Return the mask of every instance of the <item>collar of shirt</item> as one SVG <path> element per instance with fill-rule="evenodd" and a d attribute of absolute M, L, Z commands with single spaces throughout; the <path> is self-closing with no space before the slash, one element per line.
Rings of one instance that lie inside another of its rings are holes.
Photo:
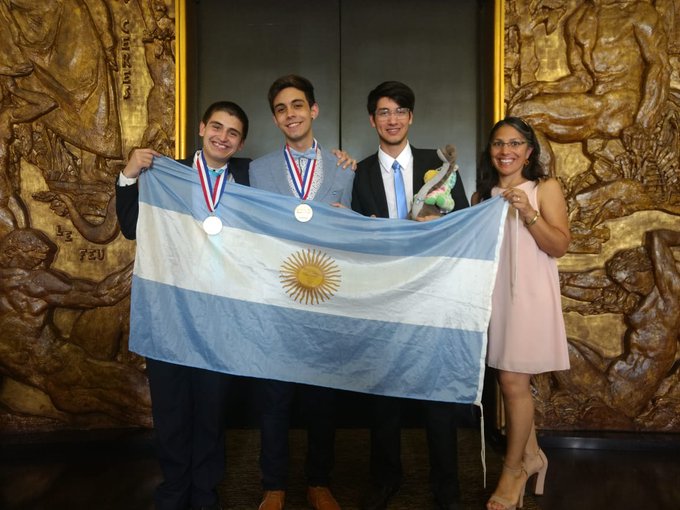
<path fill-rule="evenodd" d="M 228 167 L 229 163 L 229 161 L 227 161 L 227 163 L 221 167 L 216 169 L 211 168 L 209 167 L 208 169 L 210 176 L 214 179 L 223 174 Z M 233 176 L 230 172 L 227 176 L 227 182 L 233 182 Z M 196 168 L 195 163 L 193 166 L 195 170 Z"/>
<path fill-rule="evenodd" d="M 378 152 L 378 157 L 380 162 L 381 168 L 383 172 L 391 173 L 392 164 L 396 159 L 404 171 L 405 175 L 412 175 L 413 159 L 411 148 L 408 142 L 401 153 L 395 158 L 394 158 L 386 153 L 379 147 Z"/>

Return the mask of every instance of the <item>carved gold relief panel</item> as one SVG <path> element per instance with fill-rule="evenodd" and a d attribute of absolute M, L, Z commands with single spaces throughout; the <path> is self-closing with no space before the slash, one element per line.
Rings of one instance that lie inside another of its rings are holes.
<path fill-rule="evenodd" d="M 676 0 L 638 1 L 614 0 L 510 0 L 505 2 L 504 98 L 506 111 L 529 121 L 540 135 L 546 167 L 560 180 L 568 200 L 573 241 L 567 254 L 559 263 L 572 369 L 564 372 L 534 378 L 539 427 L 551 429 L 580 429 L 680 431 L 680 201 L 680 2 Z"/>
<path fill-rule="evenodd" d="M 172 0 L 0 0 L 0 146 L 0 431 L 43 430 L 71 427 L 150 425 L 148 392 L 142 359 L 128 353 L 126 343 L 133 244 L 120 238 L 113 210 L 113 182 L 128 152 L 135 146 L 152 146 L 170 156 L 175 150 L 175 8 Z M 680 1 L 498 0 L 505 17 L 502 87 L 506 110 L 530 121 L 540 134 L 548 168 L 562 183 L 569 202 L 573 241 L 569 254 L 559 262 L 573 369 L 567 372 L 537 377 L 534 382 L 539 426 L 551 429 L 603 429 L 680 431 L 680 394 L 678 342 L 680 327 L 680 240 L 680 137 Z"/>
<path fill-rule="evenodd" d="M 135 244 L 121 238 L 117 227 L 113 184 L 129 151 L 135 146 L 151 146 L 168 155 L 174 154 L 175 56 L 175 10 L 173 0 L 0 0 L 0 24 L 4 30 L 0 45 L 0 365 L 0 431 L 51 430 L 60 428 L 150 425 L 150 402 L 142 359 L 127 351 L 130 279 Z"/>

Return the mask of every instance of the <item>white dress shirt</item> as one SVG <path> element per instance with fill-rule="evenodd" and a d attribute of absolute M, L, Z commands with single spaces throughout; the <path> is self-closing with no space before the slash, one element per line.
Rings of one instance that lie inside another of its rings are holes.
<path fill-rule="evenodd" d="M 396 197 L 394 189 L 394 176 L 392 166 L 395 159 L 384 152 L 379 147 L 378 155 L 388 208 L 389 214 L 389 218 L 398 218 L 396 201 Z M 401 167 L 408 210 L 411 210 L 413 199 L 413 157 L 409 142 L 396 159 Z"/>

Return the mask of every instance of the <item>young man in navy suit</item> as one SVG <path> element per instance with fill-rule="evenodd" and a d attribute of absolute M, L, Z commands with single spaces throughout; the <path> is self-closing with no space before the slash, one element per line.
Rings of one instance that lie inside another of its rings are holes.
<path fill-rule="evenodd" d="M 147 358 L 147 373 L 150 387 L 157 454 L 163 476 L 163 480 L 154 493 L 155 509 L 160 510 L 216 510 L 220 508 L 217 487 L 223 477 L 225 462 L 226 397 L 228 389 L 234 380 L 234 376 L 197 368 L 169 363 L 164 361 Z M 202 148 L 195 155 L 180 162 L 187 166 L 187 172 L 197 172 L 199 164 L 217 179 L 218 175 L 244 185 L 249 183 L 248 167 L 250 159 L 231 157 L 242 148 L 248 132 L 248 119 L 244 111 L 234 103 L 225 101 L 212 104 L 206 111 L 200 124 L 199 134 L 202 138 Z M 129 239 L 137 239 L 136 229 L 139 209 L 137 179 L 141 172 L 152 165 L 153 158 L 162 155 L 151 148 L 134 150 L 116 183 L 116 212 L 123 235 Z"/>
<path fill-rule="evenodd" d="M 315 100 L 313 85 L 306 79 L 296 75 L 287 75 L 276 80 L 270 87 L 268 98 L 275 124 L 284 135 L 284 145 L 278 150 L 253 161 L 250 167 L 251 186 L 277 193 L 296 197 L 303 201 L 315 201 L 350 207 L 354 172 L 338 167 L 339 160 L 316 141 L 313 134 L 312 123 L 319 113 L 319 107 Z M 261 414 L 261 449 L 260 462 L 264 495 L 259 510 L 282 510 L 288 479 L 289 457 L 288 437 L 291 406 L 294 394 L 300 399 L 307 423 L 308 443 L 306 470 L 308 488 L 307 495 L 310 505 L 317 510 L 339 510 L 339 506 L 329 489 L 330 473 L 334 463 L 335 422 L 334 418 L 335 390 L 327 388 L 270 380 L 262 380 L 258 382 Z"/>
<path fill-rule="evenodd" d="M 439 168 L 442 163 L 435 150 L 414 148 L 408 142 L 408 132 L 414 117 L 415 94 L 408 86 L 400 82 L 388 81 L 380 84 L 369 93 L 367 105 L 370 123 L 376 130 L 379 140 L 378 151 L 358 163 L 353 187 L 352 208 L 363 215 L 387 218 L 407 218 L 414 196 L 424 184 L 424 176 L 427 170 Z M 402 475 L 400 451 L 402 398 L 374 396 L 372 402 L 370 469 L 372 486 L 362 505 L 362 510 L 381 510 L 387 508 L 388 502 L 400 487 Z M 458 509 L 460 494 L 457 463 L 457 415 L 461 410 L 457 404 L 424 401 L 425 414 L 430 463 L 430 478 L 437 509 Z M 469 206 L 461 180 L 459 177 L 451 193 L 457 210 Z"/>

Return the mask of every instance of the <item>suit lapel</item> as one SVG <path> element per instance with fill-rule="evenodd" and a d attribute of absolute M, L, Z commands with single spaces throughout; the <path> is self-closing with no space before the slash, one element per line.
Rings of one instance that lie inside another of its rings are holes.
<path fill-rule="evenodd" d="M 373 155 L 369 168 L 369 185 L 371 189 L 371 193 L 375 199 L 377 212 L 379 217 L 389 217 L 389 213 L 381 170 L 378 155 L 377 153 Z"/>
<path fill-rule="evenodd" d="M 272 158 L 268 165 L 267 170 L 272 183 L 275 183 L 277 189 L 277 193 L 288 196 L 297 196 L 290 187 L 288 179 L 288 171 L 284 155 L 283 154 L 283 149 L 279 149 L 278 151 L 272 154 Z"/>
<path fill-rule="evenodd" d="M 424 177 L 427 170 L 425 161 L 423 157 L 423 153 L 418 149 L 411 147 L 413 158 L 413 192 L 415 196 L 424 184 Z"/>
<path fill-rule="evenodd" d="M 326 197 L 332 190 L 333 184 L 335 177 L 335 166 L 337 162 L 334 157 L 327 155 L 323 149 L 319 148 L 319 155 L 322 159 L 323 171 L 323 177 L 315 196 L 315 200 L 325 201 Z"/>

